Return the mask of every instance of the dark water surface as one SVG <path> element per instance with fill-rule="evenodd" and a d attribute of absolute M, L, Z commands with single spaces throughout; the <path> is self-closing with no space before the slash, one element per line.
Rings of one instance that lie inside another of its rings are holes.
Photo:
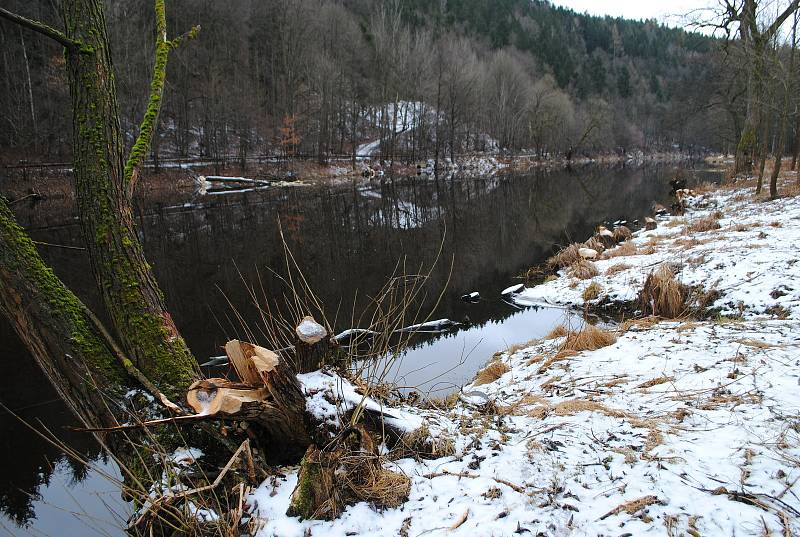
<path fill-rule="evenodd" d="M 466 180 L 407 179 L 336 186 L 295 187 L 197 198 L 185 206 L 139 207 L 140 228 L 148 259 L 152 263 L 178 327 L 198 358 L 221 354 L 220 348 L 230 337 L 245 337 L 239 323 L 232 320 L 231 302 L 253 327 L 260 323 L 244 282 L 261 284 L 268 298 L 284 292 L 284 286 L 267 269 L 285 266 L 278 222 L 299 265 L 339 330 L 348 328 L 354 301 L 361 303 L 380 289 L 403 257 L 407 267 L 429 266 L 443 249 L 427 286 L 433 290 L 425 307 L 432 307 L 436 293 L 450 281 L 433 318 L 470 319 L 468 328 L 415 341 L 394 372 L 397 383 L 429 390 L 447 390 L 470 380 L 476 371 L 496 350 L 541 336 L 566 318 L 567 313 L 556 309 L 517 309 L 501 301 L 499 291 L 517 282 L 519 273 L 549 256 L 556 245 L 587 238 L 598 223 L 624 218 L 631 220 L 650 215 L 653 201 L 666 202 L 674 169 L 665 166 L 628 169 L 585 169 Z M 70 459 L 7 413 L 0 410 L 0 535 L 120 535 L 122 530 L 108 523 L 109 511 L 126 513 L 114 484 Z M 0 401 L 27 421 L 48 428 L 58 438 L 89 459 L 97 459 L 100 450 L 87 436 L 64 429 L 75 421 L 9 327 L 0 320 Z M 50 210 L 40 206 L 18 211 L 19 219 L 37 241 L 81 247 L 82 233 L 70 210 Z M 42 246 L 42 254 L 68 286 L 97 311 L 98 299 L 85 251 Z M 461 294 L 480 291 L 482 300 L 472 305 L 461 300 Z M 114 464 L 96 463 L 113 474 Z"/>

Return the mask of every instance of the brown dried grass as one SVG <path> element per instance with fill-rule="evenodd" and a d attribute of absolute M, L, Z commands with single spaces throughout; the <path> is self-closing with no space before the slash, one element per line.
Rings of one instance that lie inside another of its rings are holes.
<path fill-rule="evenodd" d="M 595 263 L 590 261 L 581 259 L 581 260 L 570 265 L 569 272 L 569 276 L 582 280 L 586 280 L 599 275 L 599 271 Z"/>
<path fill-rule="evenodd" d="M 611 276 L 620 272 L 622 272 L 631 268 L 631 265 L 623 263 L 617 263 L 607 268 L 605 274 L 607 276 Z"/>
<path fill-rule="evenodd" d="M 641 311 L 654 316 L 673 319 L 683 317 L 687 311 L 687 303 L 690 288 L 676 280 L 674 271 L 667 264 L 663 264 L 649 274 L 639 295 L 638 306 Z"/>
<path fill-rule="evenodd" d="M 546 264 L 551 270 L 556 270 L 570 266 L 582 260 L 582 258 L 579 253 L 579 249 L 583 246 L 577 243 L 574 243 L 562 249 L 555 255 L 547 259 Z"/>
<path fill-rule="evenodd" d="M 628 319 L 621 323 L 620 328 L 620 332 L 626 332 L 633 328 L 649 328 L 659 323 L 660 319 L 654 316 L 648 316 L 643 318 L 635 319 Z"/>
<path fill-rule="evenodd" d="M 572 357 L 576 356 L 578 353 L 577 351 L 569 349 L 561 349 L 555 354 L 549 358 L 541 365 L 537 371 L 537 374 L 542 374 L 546 372 L 552 365 L 558 362 L 565 361 Z M 544 384 L 542 387 L 544 388 Z"/>
<path fill-rule="evenodd" d="M 585 288 L 582 294 L 582 299 L 586 302 L 597 299 L 603 291 L 603 287 L 596 282 L 593 282 Z"/>
<path fill-rule="evenodd" d="M 614 239 L 617 243 L 621 243 L 633 239 L 631 230 L 625 226 L 619 226 L 613 229 Z"/>
<path fill-rule="evenodd" d="M 711 216 L 706 217 L 695 220 L 684 228 L 684 233 L 694 233 L 711 231 L 720 229 L 721 227 L 718 219 Z"/>
<path fill-rule="evenodd" d="M 681 226 L 687 223 L 685 218 L 673 218 L 671 219 L 665 223 L 665 227 L 672 228 Z"/>
<path fill-rule="evenodd" d="M 603 330 L 587 323 L 578 331 L 570 331 L 565 340 L 560 347 L 560 350 L 567 350 L 579 352 L 589 350 L 596 350 L 614 344 L 618 338 L 615 333 Z"/>
<path fill-rule="evenodd" d="M 506 352 L 508 355 L 512 355 L 519 351 L 530 347 L 538 343 L 541 341 L 537 339 L 533 339 L 528 341 L 511 345 L 507 348 Z"/>
<path fill-rule="evenodd" d="M 547 340 L 554 339 L 567 336 L 571 332 L 565 325 L 559 325 L 554 328 L 551 331 L 544 339 Z"/>
<path fill-rule="evenodd" d="M 608 259 L 617 257 L 628 256 L 633 256 L 638 254 L 638 249 L 634 243 L 630 242 L 625 242 L 620 245 L 612 249 L 607 250 L 603 255 L 603 259 Z"/>
<path fill-rule="evenodd" d="M 497 380 L 504 374 L 510 371 L 510 367 L 504 362 L 498 360 L 490 363 L 476 375 L 475 381 L 472 383 L 476 386 L 488 384 Z"/>
<path fill-rule="evenodd" d="M 605 247 L 602 242 L 593 236 L 588 240 L 584 243 L 584 247 L 594 250 L 601 254 L 605 251 Z"/>
<path fill-rule="evenodd" d="M 398 445 L 390 454 L 394 460 L 410 457 L 425 459 L 434 459 L 446 456 L 452 456 L 455 452 L 455 442 L 450 436 L 440 433 L 436 435 L 431 435 L 429 428 L 425 423 L 421 427 L 413 431 L 402 436 Z"/>
<path fill-rule="evenodd" d="M 661 376 L 642 383 L 635 387 L 639 389 L 644 389 L 652 387 L 669 382 L 674 380 L 674 376 Z"/>

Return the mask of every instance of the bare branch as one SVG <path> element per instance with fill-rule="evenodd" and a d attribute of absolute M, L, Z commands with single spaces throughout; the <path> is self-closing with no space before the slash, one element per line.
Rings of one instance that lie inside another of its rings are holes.
<path fill-rule="evenodd" d="M 27 18 L 9 11 L 0 7 L 0 17 L 4 18 L 19 25 L 39 33 L 56 41 L 67 48 L 81 48 L 82 44 L 69 38 L 62 32 L 41 22 Z"/>
<path fill-rule="evenodd" d="M 770 26 L 765 33 L 765 37 L 767 41 L 772 38 L 787 19 L 791 15 L 800 8 L 800 0 L 793 0 L 786 8 L 776 19 Z"/>

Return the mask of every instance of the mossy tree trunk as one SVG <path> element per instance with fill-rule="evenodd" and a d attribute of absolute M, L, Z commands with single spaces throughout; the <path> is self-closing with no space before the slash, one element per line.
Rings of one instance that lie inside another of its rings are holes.
<path fill-rule="evenodd" d="M 75 187 L 81 223 L 95 278 L 118 338 L 124 350 L 139 370 L 170 398 L 180 398 L 197 375 L 196 363 L 167 310 L 164 297 L 146 260 L 136 231 L 132 209 L 132 196 L 141 163 L 145 156 L 160 105 L 166 59 L 171 43 L 166 40 L 166 24 L 163 0 L 156 0 L 157 41 L 154 78 L 151 87 L 151 99 L 129 162 L 125 162 L 123 137 L 120 125 L 115 78 L 107 34 L 103 0 L 65 0 L 61 7 L 66 38 L 81 45 L 66 48 L 66 63 L 73 110 L 73 142 Z"/>
<path fill-rule="evenodd" d="M 199 27 L 169 42 L 166 36 L 165 0 L 154 0 L 156 27 L 156 51 L 148 106 L 129 158 L 125 160 L 114 73 L 105 21 L 103 0 L 64 0 L 61 4 L 64 32 L 0 8 L 0 16 L 54 40 L 64 47 L 67 73 L 72 100 L 75 186 L 78 209 L 93 272 L 116 336 L 110 336 L 93 316 L 44 265 L 22 230 L 15 224 L 10 210 L 3 203 L 2 220 L 3 239 L 0 266 L 4 278 L 3 310 L 35 357 L 51 352 L 51 361 L 39 360 L 54 385 L 82 418 L 99 403 L 85 384 L 90 376 L 100 389 L 112 379 L 111 388 L 124 385 L 132 377 L 150 391 L 162 394 L 162 402 L 183 399 L 187 388 L 198 375 L 198 366 L 173 322 L 135 230 L 132 208 L 133 191 L 160 111 L 168 53 L 185 39 L 195 37 Z M 87 318 L 94 319 L 94 330 L 84 330 Z M 106 346 L 95 345 L 98 334 L 106 341 Z M 78 361 L 77 373 L 70 371 L 72 361 Z M 114 350 L 109 361 L 108 345 Z M 72 356 L 64 363 L 62 356 Z M 65 341 L 57 345 L 60 335 Z"/>
<path fill-rule="evenodd" d="M 64 400 L 87 427 L 106 427 L 116 425 L 117 419 L 107 398 L 119 397 L 127 387 L 126 372 L 110 350 L 81 302 L 55 275 L 42 261 L 32 241 L 17 223 L 4 200 L 0 196 L 0 313 L 7 318 L 34 358 Z"/>

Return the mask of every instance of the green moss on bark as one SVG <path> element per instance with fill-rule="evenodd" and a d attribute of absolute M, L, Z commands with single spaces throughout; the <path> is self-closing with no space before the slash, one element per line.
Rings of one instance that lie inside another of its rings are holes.
<path fill-rule="evenodd" d="M 32 241 L 16 221 L 4 200 L 0 198 L 0 241 L 2 245 L 0 252 L 0 266 L 10 271 L 14 271 L 30 281 L 48 307 L 49 313 L 60 320 L 63 325 L 69 327 L 69 343 L 75 350 L 95 371 L 100 373 L 108 380 L 121 385 L 125 382 L 126 375 L 107 348 L 105 344 L 97 335 L 90 319 L 86 316 L 83 304 L 60 280 L 50 268 L 45 265 Z"/>

